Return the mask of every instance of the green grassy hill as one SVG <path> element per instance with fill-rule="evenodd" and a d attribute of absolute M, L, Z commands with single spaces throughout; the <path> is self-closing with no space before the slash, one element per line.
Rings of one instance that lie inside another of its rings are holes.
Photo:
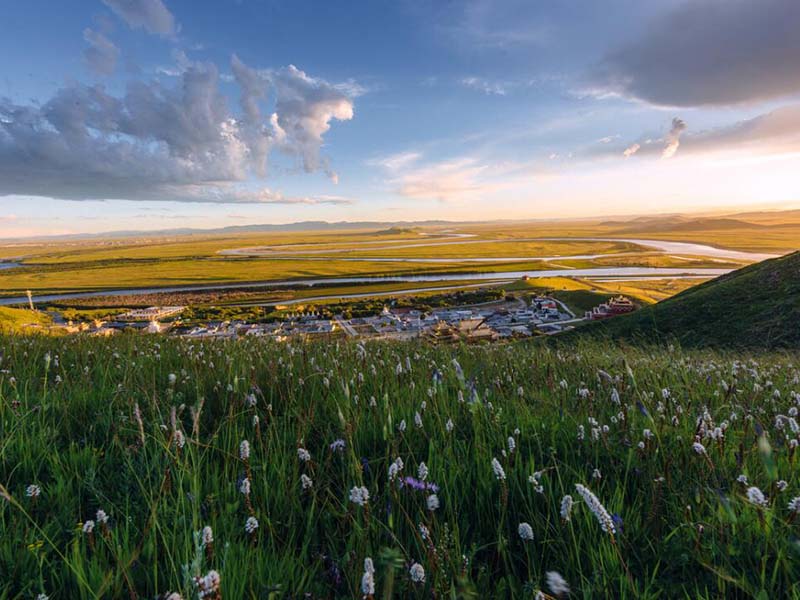
<path fill-rule="evenodd" d="M 29 310 L 0 307 L 0 332 L 5 333 L 16 332 L 25 329 L 31 329 L 31 326 L 40 327 L 50 323 L 49 317 L 39 312 L 33 312 Z"/>
<path fill-rule="evenodd" d="M 633 314 L 601 322 L 592 323 L 580 328 L 570 335 L 606 335 L 618 339 L 651 341 L 676 340 L 687 347 L 771 348 L 800 348 L 800 251 L 789 255 L 751 265 L 685 291 L 671 298 L 640 310 Z"/>

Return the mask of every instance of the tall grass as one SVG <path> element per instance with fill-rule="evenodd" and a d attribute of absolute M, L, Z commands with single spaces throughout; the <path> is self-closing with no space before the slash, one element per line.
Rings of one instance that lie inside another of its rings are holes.
<path fill-rule="evenodd" d="M 573 597 L 710 598 L 735 596 L 769 598 L 800 596 L 797 532 L 800 521 L 787 505 L 800 491 L 796 456 L 800 371 L 797 355 L 728 355 L 663 348 L 621 349 L 595 343 L 555 349 L 534 344 L 452 348 L 396 343 L 278 345 L 254 339 L 200 342 L 156 337 L 122 336 L 116 339 L 15 337 L 0 342 L 0 598 L 166 598 L 169 592 L 193 599 L 201 591 L 194 579 L 218 571 L 223 598 L 361 598 L 365 557 L 374 559 L 375 598 L 534 597 L 538 590 L 552 596 L 544 574 L 555 570 L 570 584 Z M 585 485 L 611 516 L 613 526 L 606 529 L 574 486 Z M 364 486 L 370 497 L 363 507 L 350 500 L 351 488 Z M 758 487 L 767 497 L 765 506 L 749 501 L 747 488 Z M 559 514 L 564 495 L 575 498 L 569 521 Z M 408 569 L 417 562 L 425 569 L 424 582 L 413 582 Z M 402 482 L 425 462 L 427 481 Z M 399 456 L 405 466 L 392 482 L 389 467 Z M 534 540 L 522 540 L 519 524 L 529 523 Z M 213 544 L 203 544 L 201 529 L 213 530 Z M 435 491 L 440 507 L 429 511 L 428 498 Z M 258 528 L 246 533 L 247 517 L 257 518 Z M 241 441 L 249 441 L 249 457 L 240 455 Z M 250 480 L 250 495 L 241 493 L 243 478 Z M 311 460 L 300 460 L 299 448 L 308 450 Z M 495 457 L 505 477 L 492 470 Z M 304 490 L 302 474 L 313 483 Z M 96 511 L 110 515 L 103 524 Z"/>

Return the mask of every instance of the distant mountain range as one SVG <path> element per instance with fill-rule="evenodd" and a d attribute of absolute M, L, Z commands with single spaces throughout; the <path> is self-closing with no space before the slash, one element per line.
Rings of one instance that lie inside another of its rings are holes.
<path fill-rule="evenodd" d="M 676 232 L 687 232 L 741 228 L 796 227 L 800 224 L 800 210 L 751 212 L 711 217 L 695 217 L 677 214 L 631 217 L 625 216 L 611 217 L 606 220 L 599 218 L 499 219 L 487 221 L 459 221 L 437 220 L 409 221 L 305 221 L 283 224 L 260 224 L 229 226 L 209 229 L 193 228 L 177 228 L 158 230 L 122 230 L 94 233 L 67 234 L 14 239 L 9 241 L 33 240 L 50 241 L 108 238 L 161 237 L 184 235 L 222 235 L 231 234 L 308 231 L 380 230 L 387 234 L 406 233 L 420 227 L 450 227 L 483 224 L 524 223 L 594 223 L 613 230 L 613 234 Z M 746 219 L 751 219 L 759 223 L 750 222 Z"/>
<path fill-rule="evenodd" d="M 399 222 L 365 221 L 349 222 L 306 221 L 284 224 L 256 224 L 206 229 L 194 228 L 175 228 L 151 231 L 141 230 L 121 230 L 96 233 L 92 234 L 88 233 L 42 236 L 29 239 L 53 240 L 67 240 L 109 238 L 146 237 L 186 235 L 217 235 L 245 233 L 311 231 L 369 229 L 406 229 L 410 230 L 417 227 L 436 226 L 451 226 L 459 223 L 439 220 L 427 220 L 429 221 Z"/>
<path fill-rule="evenodd" d="M 588 324 L 578 328 L 565 337 L 570 339 L 576 336 L 597 336 L 630 341 L 664 341 L 675 340 L 685 347 L 753 348 L 762 349 L 800 349 L 800 251 L 779 258 L 771 259 L 748 266 L 687 290 L 661 302 L 641 309 L 631 314 Z"/>

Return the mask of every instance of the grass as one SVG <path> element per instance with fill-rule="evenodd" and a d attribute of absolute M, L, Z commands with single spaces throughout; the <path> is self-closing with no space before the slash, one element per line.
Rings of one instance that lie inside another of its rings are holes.
<path fill-rule="evenodd" d="M 795 453 L 798 355 L 696 352 L 654 347 L 620 348 L 592 341 L 558 349 L 536 343 L 469 347 L 439 347 L 400 343 L 277 345 L 257 339 L 200 342 L 171 338 L 124 335 L 112 339 L 0 337 L 0 548 L 0 598 L 29 598 L 45 592 L 52 598 L 165 598 L 168 591 L 197 598 L 193 577 L 217 570 L 223 598 L 359 598 L 364 558 L 375 560 L 376 598 L 531 598 L 546 585 L 546 571 L 561 572 L 577 597 L 654 598 L 799 597 L 798 524 L 787 503 L 800 492 Z M 399 457 L 405 463 L 401 476 L 415 476 L 424 461 L 428 483 L 437 485 L 439 509 L 427 510 L 429 494 L 389 480 L 389 465 Z M 586 484 L 613 516 L 615 535 L 605 533 L 574 485 Z M 363 485 L 370 493 L 365 507 L 349 501 L 351 489 Z M 562 520 L 559 507 L 566 493 L 576 499 L 569 520 Z M 757 486 L 768 498 L 763 506 L 748 501 L 747 486 Z M 425 582 L 412 583 L 408 570 L 414 561 L 424 566 Z M 206 525 L 213 529 L 214 545 L 204 546 L 196 535 Z M 520 523 L 530 523 L 535 539 L 524 542 L 517 533 Z M 244 530 L 248 516 L 259 520 L 253 535 Z M 249 441 L 249 458 L 239 454 L 242 440 Z M 245 476 L 250 480 L 250 495 L 240 492 Z M 696 439 L 706 447 L 702 455 L 691 447 Z M 300 460 L 299 447 L 310 452 L 310 461 Z M 493 471 L 492 459 L 499 461 L 504 477 Z M 97 518 L 99 508 L 110 516 L 106 524 Z M 26 495 L 30 485 L 39 486 L 40 494 Z M 343 450 L 331 449 L 334 440 L 343 440 Z M 314 484 L 303 490 L 303 474 Z"/>
<path fill-rule="evenodd" d="M 21 331 L 26 328 L 37 328 L 46 326 L 51 322 L 50 318 L 45 314 L 40 312 L 14 308 L 0 307 L 0 333 L 5 333 Z"/>
<path fill-rule="evenodd" d="M 689 289 L 664 301 L 626 316 L 582 327 L 577 333 L 608 335 L 617 338 L 655 340 L 673 337 L 679 339 L 684 345 L 725 347 L 800 348 L 800 251 L 786 256 L 754 264 Z"/>

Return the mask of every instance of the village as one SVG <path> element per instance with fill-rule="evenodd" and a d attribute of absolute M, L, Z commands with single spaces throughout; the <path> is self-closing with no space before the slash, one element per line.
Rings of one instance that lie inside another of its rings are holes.
<path fill-rule="evenodd" d="M 479 306 L 451 307 L 424 311 L 413 308 L 397 308 L 385 306 L 381 312 L 373 316 L 346 318 L 341 317 L 323 318 L 315 311 L 289 314 L 284 320 L 266 323 L 224 322 L 195 327 L 189 330 L 175 333 L 188 337 L 209 337 L 268 336 L 280 341 L 298 337 L 313 338 L 341 335 L 349 337 L 380 339 L 402 339 L 425 338 L 435 342 L 476 341 L 493 341 L 505 338 L 526 337 L 539 333 L 556 333 L 575 320 L 575 315 L 563 304 L 553 299 L 538 296 L 529 304 L 519 299 L 483 307 Z"/>
<path fill-rule="evenodd" d="M 406 340 L 419 338 L 438 343 L 493 341 L 543 335 L 553 335 L 572 328 L 582 321 L 608 318 L 635 310 L 635 305 L 628 299 L 621 296 L 599 305 L 579 316 L 564 303 L 556 298 L 536 295 L 527 298 L 510 296 L 498 301 L 474 305 L 441 307 L 428 310 L 389 303 L 377 314 L 345 318 L 342 314 L 332 315 L 322 313 L 319 308 L 308 307 L 286 312 L 282 318 L 261 322 L 233 319 L 191 324 L 184 323 L 179 316 L 188 308 L 184 306 L 158 306 L 128 310 L 107 321 L 63 325 L 67 332 L 106 336 L 129 330 L 153 334 L 163 334 L 194 339 L 207 338 L 237 338 L 241 336 L 267 337 L 279 341 L 295 339 L 327 339 L 337 337 Z"/>

